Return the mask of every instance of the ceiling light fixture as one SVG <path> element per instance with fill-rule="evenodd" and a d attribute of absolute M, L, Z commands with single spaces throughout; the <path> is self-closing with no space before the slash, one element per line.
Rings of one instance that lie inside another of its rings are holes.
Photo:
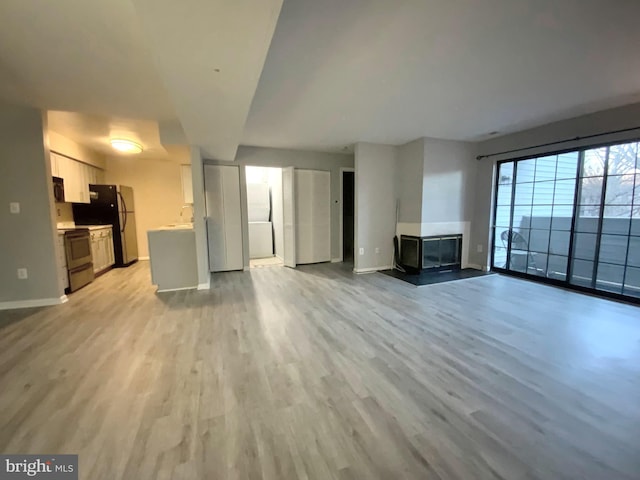
<path fill-rule="evenodd" d="M 110 142 L 113 148 L 124 153 L 130 153 L 134 154 L 141 153 L 143 150 L 142 146 L 139 144 L 130 140 L 124 139 L 110 139 Z"/>

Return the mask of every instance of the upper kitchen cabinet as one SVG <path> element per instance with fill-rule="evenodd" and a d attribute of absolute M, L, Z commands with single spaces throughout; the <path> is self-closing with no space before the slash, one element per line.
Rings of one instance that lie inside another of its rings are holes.
<path fill-rule="evenodd" d="M 181 165 L 181 178 L 182 182 L 183 202 L 186 204 L 193 204 L 193 185 L 192 180 L 191 165 Z"/>
<path fill-rule="evenodd" d="M 89 190 L 89 184 L 103 183 L 103 174 L 102 170 L 79 161 L 51 152 L 51 163 L 52 175 L 63 178 L 64 182 L 65 198 L 65 202 L 80 203 L 90 203 Z"/>

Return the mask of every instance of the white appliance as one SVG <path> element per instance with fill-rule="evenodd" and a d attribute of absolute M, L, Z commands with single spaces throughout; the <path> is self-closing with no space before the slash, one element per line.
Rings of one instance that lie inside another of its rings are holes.
<path fill-rule="evenodd" d="M 271 214 L 271 207 L 269 185 L 266 183 L 251 183 L 247 185 L 247 191 L 249 242 L 250 258 L 264 258 L 273 256 L 273 228 L 270 220 Z"/>

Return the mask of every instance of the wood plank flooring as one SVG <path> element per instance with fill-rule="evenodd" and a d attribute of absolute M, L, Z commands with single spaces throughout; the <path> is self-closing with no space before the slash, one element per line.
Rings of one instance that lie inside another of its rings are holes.
<path fill-rule="evenodd" d="M 111 271 L 74 295 L 62 306 L 0 313 L 0 451 L 4 453 L 78 453 L 81 479 L 579 479 L 640 479 L 640 308 L 498 275 L 417 288 L 381 274 L 356 276 L 337 263 L 298 268 L 263 268 L 215 275 L 212 290 L 154 294 L 146 261 L 127 269 Z"/>

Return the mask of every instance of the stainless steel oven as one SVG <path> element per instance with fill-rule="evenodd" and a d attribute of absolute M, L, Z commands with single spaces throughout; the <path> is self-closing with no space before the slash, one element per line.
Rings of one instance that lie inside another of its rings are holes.
<path fill-rule="evenodd" d="M 91 242 L 89 228 L 72 230 L 65 232 L 65 247 L 67 263 L 67 267 L 69 275 L 69 289 L 72 292 L 93 281 L 94 277 L 91 250 Z"/>

